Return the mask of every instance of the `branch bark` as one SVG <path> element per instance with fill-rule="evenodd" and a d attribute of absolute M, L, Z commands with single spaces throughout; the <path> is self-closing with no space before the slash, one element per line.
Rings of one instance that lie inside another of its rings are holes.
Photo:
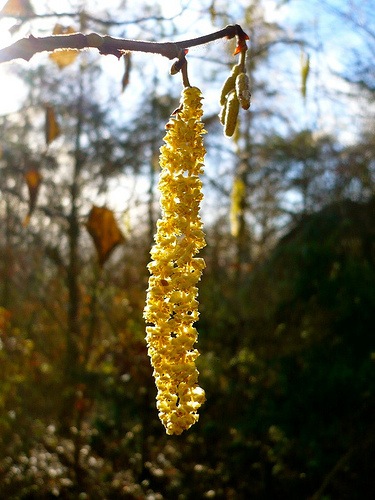
<path fill-rule="evenodd" d="M 82 34 L 84 33 L 78 33 L 63 35 L 54 35 L 43 37 L 36 37 L 32 35 L 17 41 L 11 45 L 0 50 L 0 63 L 7 62 L 17 59 L 22 59 L 29 61 L 34 54 L 46 51 L 51 52 L 58 49 L 74 49 L 81 50 L 87 48 L 97 48 L 100 54 L 107 55 L 112 54 L 119 58 L 125 53 L 129 51 L 137 51 L 149 53 L 159 54 L 170 59 L 179 58 L 183 50 L 191 47 L 205 44 L 223 38 L 232 38 L 237 37 L 238 46 L 243 48 L 248 38 L 240 26 L 236 25 L 229 25 L 219 31 L 196 38 L 174 42 L 150 42 L 146 41 L 116 38 L 107 35 L 103 36 L 96 33 Z"/>

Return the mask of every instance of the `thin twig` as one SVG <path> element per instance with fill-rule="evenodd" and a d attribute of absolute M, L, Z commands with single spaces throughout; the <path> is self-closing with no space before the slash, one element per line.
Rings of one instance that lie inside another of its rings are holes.
<path fill-rule="evenodd" d="M 58 13 L 54 12 L 42 14 L 26 15 L 22 16 L 22 15 L 17 16 L 17 20 L 22 24 L 37 19 L 62 18 L 75 18 L 87 20 L 99 25 L 111 27 L 116 26 L 120 27 L 122 26 L 139 24 L 152 21 L 155 22 L 169 22 L 180 16 L 184 12 L 184 7 L 179 12 L 170 17 L 168 17 L 153 15 L 130 19 L 123 20 L 107 19 L 99 18 L 86 13 L 85 11 L 63 12 Z M 2 14 L 2 18 L 10 17 L 14 18 L 14 16 Z"/>
<path fill-rule="evenodd" d="M 319 500 L 323 497 L 324 492 L 336 474 L 342 469 L 345 464 L 349 459 L 352 453 L 353 449 L 351 449 L 340 457 L 333 467 L 324 478 L 323 482 L 319 488 L 313 495 L 309 500 Z"/>
<path fill-rule="evenodd" d="M 94 48 L 98 49 L 100 54 L 107 55 L 112 54 L 119 58 L 125 53 L 129 51 L 137 51 L 149 53 L 159 54 L 170 59 L 178 58 L 181 54 L 181 50 L 191 47 L 206 44 L 221 38 L 229 38 L 237 37 L 238 42 L 242 42 L 248 38 L 239 25 L 228 25 L 223 29 L 207 35 L 182 41 L 172 42 L 154 42 L 117 38 L 109 36 L 102 36 L 96 33 L 90 33 L 86 35 L 82 33 L 78 33 L 63 35 L 55 35 L 43 37 L 36 37 L 32 35 L 26 38 L 21 39 L 9 46 L 0 50 L 0 63 L 7 62 L 20 58 L 29 61 L 34 54 L 46 51 L 51 52 L 58 49 L 74 49 L 81 50 L 85 48 Z"/>

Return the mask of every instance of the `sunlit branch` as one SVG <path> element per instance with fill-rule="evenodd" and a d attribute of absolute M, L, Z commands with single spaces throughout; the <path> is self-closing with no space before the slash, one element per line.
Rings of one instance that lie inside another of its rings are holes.
<path fill-rule="evenodd" d="M 237 37 L 237 42 L 239 47 L 244 47 L 247 36 L 239 25 L 228 25 L 223 29 L 213 33 L 196 38 L 182 41 L 172 42 L 154 42 L 117 38 L 109 36 L 102 36 L 96 33 L 85 34 L 79 33 L 41 37 L 30 36 L 22 39 L 7 47 L 0 50 L 0 63 L 7 62 L 18 59 L 30 60 L 32 56 L 37 53 L 46 51 L 51 52 L 58 49 L 74 49 L 81 50 L 87 48 L 97 48 L 100 54 L 107 55 L 112 54 L 119 58 L 125 53 L 129 51 L 137 51 L 141 52 L 159 54 L 170 59 L 181 57 L 181 51 L 188 48 L 208 43 L 223 38 L 232 38 Z"/>

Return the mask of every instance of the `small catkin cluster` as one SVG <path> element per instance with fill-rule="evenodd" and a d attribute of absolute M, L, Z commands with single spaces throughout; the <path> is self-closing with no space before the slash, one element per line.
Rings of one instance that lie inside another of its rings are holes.
<path fill-rule="evenodd" d="M 229 76 L 223 85 L 220 98 L 220 102 L 222 109 L 219 116 L 221 122 L 224 126 L 224 132 L 229 138 L 233 135 L 235 130 L 240 106 L 245 110 L 249 109 L 251 101 L 250 84 L 248 76 L 243 72 L 243 68 L 241 64 L 237 64 L 233 68 Z"/>
<path fill-rule="evenodd" d="M 199 176 L 202 172 L 205 152 L 202 136 L 205 132 L 201 118 L 202 114 L 201 93 L 197 87 L 188 87 L 183 90 L 180 107 L 175 116 L 166 124 L 167 133 L 164 138 L 165 144 L 161 148 L 160 162 L 161 172 L 158 186 L 161 194 L 162 219 L 157 222 L 157 232 L 154 245 L 151 250 L 152 261 L 148 265 L 150 274 L 144 317 L 148 324 L 146 338 L 157 389 L 157 406 L 160 418 L 168 434 L 180 434 L 194 424 L 198 419 L 197 411 L 205 400 L 204 390 L 198 386 L 198 373 L 195 362 L 199 354 L 194 346 L 197 341 L 197 331 L 193 325 L 198 319 L 197 283 L 200 279 L 205 264 L 203 259 L 194 256 L 206 245 L 199 212 L 202 196 L 202 184 Z"/>

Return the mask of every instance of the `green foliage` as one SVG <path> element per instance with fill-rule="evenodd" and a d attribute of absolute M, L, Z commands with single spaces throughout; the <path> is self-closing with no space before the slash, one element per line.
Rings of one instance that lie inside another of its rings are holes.
<path fill-rule="evenodd" d="M 361 453 L 367 453 L 374 442 L 373 426 L 371 417 L 375 400 L 375 376 L 372 357 L 375 343 L 370 325 L 374 324 L 375 298 L 374 290 L 375 270 L 374 248 L 375 234 L 373 228 L 374 200 L 362 205 L 348 201 L 326 207 L 323 211 L 303 218 L 290 233 L 282 239 L 265 263 L 239 283 L 229 269 L 212 269 L 204 279 L 202 291 L 201 348 L 202 352 L 201 369 L 208 395 L 207 412 L 212 419 L 205 428 L 208 440 L 215 442 L 215 452 L 231 458 L 231 477 L 240 492 L 241 479 L 246 474 L 249 479 L 244 491 L 259 498 L 269 494 L 273 498 L 304 498 L 314 493 L 325 475 L 348 452 L 351 460 L 344 466 L 351 472 L 344 480 L 339 473 L 330 486 L 334 497 L 341 490 L 340 481 L 344 481 L 348 488 L 357 487 L 365 491 L 372 472 L 371 465 L 361 470 Z M 207 414 L 203 413 L 201 421 L 206 422 Z"/>

